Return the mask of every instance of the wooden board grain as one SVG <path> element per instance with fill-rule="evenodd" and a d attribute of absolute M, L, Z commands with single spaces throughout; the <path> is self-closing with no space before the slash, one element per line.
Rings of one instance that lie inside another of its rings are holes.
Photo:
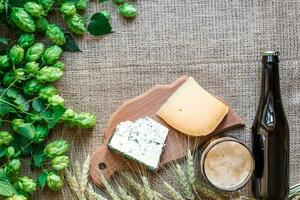
<path fill-rule="evenodd" d="M 132 161 L 130 161 L 118 154 L 108 150 L 107 145 L 116 127 L 120 122 L 128 120 L 134 121 L 140 118 L 148 116 L 170 129 L 166 142 L 165 149 L 161 158 L 160 166 L 172 161 L 177 160 L 185 156 L 189 149 L 193 150 L 199 146 L 206 139 L 202 137 L 191 137 L 177 131 L 168 125 L 156 115 L 157 111 L 176 90 L 187 80 L 188 76 L 183 76 L 170 85 L 159 85 L 152 88 L 143 94 L 128 101 L 121 105 L 111 117 L 104 132 L 104 139 L 102 145 L 91 155 L 91 166 L 90 175 L 93 182 L 99 185 L 101 184 L 100 179 L 100 174 L 109 179 L 115 172 L 126 169 L 134 170 L 139 169 L 139 165 Z M 228 114 L 217 128 L 211 135 L 219 133 L 235 127 L 243 125 L 242 119 L 230 108 Z"/>

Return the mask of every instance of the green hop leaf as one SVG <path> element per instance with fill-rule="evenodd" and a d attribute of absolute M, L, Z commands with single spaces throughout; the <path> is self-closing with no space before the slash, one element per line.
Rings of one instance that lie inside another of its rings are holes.
<path fill-rule="evenodd" d="M 32 179 L 26 176 L 25 176 L 18 178 L 16 185 L 18 189 L 27 193 L 33 193 L 36 189 L 36 182 Z"/>
<path fill-rule="evenodd" d="M 76 41 L 72 36 L 70 33 L 65 33 L 65 35 L 66 41 L 64 45 L 62 45 L 62 49 L 66 52 L 66 51 L 73 52 L 79 52 L 81 51 L 76 43 Z"/>
<path fill-rule="evenodd" d="M 6 173 L 11 176 L 12 175 L 18 175 L 20 174 L 21 166 L 21 161 L 18 159 L 13 159 L 9 161 L 5 169 Z"/>
<path fill-rule="evenodd" d="M 16 7 L 12 9 L 11 18 L 11 19 L 17 27 L 26 32 L 31 33 L 35 32 L 36 30 L 35 24 L 34 21 L 30 15 L 26 12 L 24 8 L 22 8 Z"/>
<path fill-rule="evenodd" d="M 100 13 L 108 19 L 112 18 L 111 17 L 111 16 L 110 12 L 109 12 L 105 10 L 101 11 Z"/>
<path fill-rule="evenodd" d="M 56 106 L 61 105 L 59 106 L 64 106 L 64 100 L 61 96 L 57 95 L 54 95 L 48 98 L 48 104 L 51 106 Z"/>
<path fill-rule="evenodd" d="M 67 168 L 69 164 L 69 158 L 70 157 L 66 156 L 62 155 L 64 156 L 57 156 L 51 160 L 51 165 L 54 170 L 59 171 L 63 170 Z"/>
<path fill-rule="evenodd" d="M 4 173 L 1 169 L 0 174 L 0 196 L 12 196 L 14 193 L 14 188 L 12 184 L 11 185 L 10 180 L 6 173 Z"/>
<path fill-rule="evenodd" d="M 45 13 L 50 12 L 53 10 L 53 7 L 55 3 L 55 0 L 38 0 L 39 3 L 43 8 L 45 12 Z"/>
<path fill-rule="evenodd" d="M 62 70 L 64 70 L 65 65 L 64 64 L 63 62 L 59 61 L 57 62 L 53 65 L 50 67 L 58 68 Z"/>
<path fill-rule="evenodd" d="M 66 41 L 64 33 L 59 26 L 58 26 L 54 24 L 50 24 L 47 26 L 46 35 L 50 41 L 52 41 L 54 44 L 59 45 L 63 45 L 65 42 Z"/>
<path fill-rule="evenodd" d="M 63 182 L 62 178 L 58 175 L 53 172 L 50 172 L 47 177 L 47 185 L 51 190 L 56 191 L 60 190 L 62 187 L 64 183 Z"/>
<path fill-rule="evenodd" d="M 69 121 L 73 120 L 76 114 L 76 112 L 72 109 L 67 109 L 61 118 L 61 120 L 65 121 Z"/>
<path fill-rule="evenodd" d="M 40 83 L 53 82 L 54 82 L 60 79 L 63 75 L 63 71 L 61 69 L 53 67 L 46 67 L 48 66 L 44 67 L 37 73 L 36 78 Z"/>
<path fill-rule="evenodd" d="M 39 176 L 37 180 L 37 185 L 43 189 L 45 185 L 47 180 L 48 172 L 46 171 L 42 171 L 42 172 Z"/>
<path fill-rule="evenodd" d="M 44 152 L 49 158 L 53 158 L 57 156 L 63 155 L 64 154 L 68 151 L 69 145 L 67 141 L 66 140 L 62 140 L 58 139 L 48 144 L 47 145 L 44 150 Z"/>
<path fill-rule="evenodd" d="M 83 112 L 82 113 L 76 114 L 74 118 L 74 121 L 75 125 L 76 125 L 81 128 L 90 128 L 94 127 L 96 123 L 96 119 L 95 115 L 91 114 L 92 113 Z"/>
<path fill-rule="evenodd" d="M 105 34 L 112 33 L 112 28 L 109 22 L 109 19 L 104 14 L 100 13 L 95 13 L 91 18 L 87 28 L 88 32 L 95 36 L 103 35 Z"/>
<path fill-rule="evenodd" d="M 7 200 L 28 200 L 28 198 L 26 196 L 22 195 L 12 195 L 14 196 L 4 199 Z"/>
<path fill-rule="evenodd" d="M 13 140 L 13 138 L 11 134 L 7 131 L 0 131 L 0 146 L 7 145 L 9 145 Z"/>
<path fill-rule="evenodd" d="M 36 75 L 40 69 L 39 64 L 36 62 L 27 62 L 24 68 L 24 70 L 27 74 Z"/>
<path fill-rule="evenodd" d="M 58 94 L 58 90 L 53 86 L 51 85 L 47 85 L 42 87 L 41 88 L 39 92 L 39 95 L 38 95 L 41 99 L 48 100 L 48 98 L 54 95 Z"/>
<path fill-rule="evenodd" d="M 124 0 L 114 0 L 114 3 L 119 4 L 123 4 L 124 2 Z"/>
<path fill-rule="evenodd" d="M 28 2 L 24 4 L 24 8 L 26 12 L 32 16 L 37 17 L 38 17 L 44 14 L 44 11 L 42 6 L 34 2 Z"/>
<path fill-rule="evenodd" d="M 14 45 L 10 50 L 9 52 L 9 56 L 12 62 L 13 63 L 17 65 L 18 64 L 22 62 L 24 58 L 24 49 L 18 45 Z"/>
<path fill-rule="evenodd" d="M 126 3 L 124 4 L 119 6 L 119 14 L 126 18 L 132 18 L 136 16 L 137 14 L 137 10 L 132 4 L 128 4 Z"/>
<path fill-rule="evenodd" d="M 77 10 L 81 11 L 85 11 L 87 9 L 88 5 L 88 0 L 78 0 L 75 5 Z"/>
<path fill-rule="evenodd" d="M 10 67 L 10 60 L 8 55 L 0 55 L 0 69 L 4 69 Z"/>
<path fill-rule="evenodd" d="M 48 20 L 44 17 L 41 16 L 36 18 L 35 19 L 36 30 L 40 32 L 45 32 L 47 29 L 47 27 L 49 24 Z"/>
<path fill-rule="evenodd" d="M 32 123 L 25 123 L 23 119 L 14 119 L 12 122 L 12 127 L 14 131 L 21 135 L 25 138 L 29 140 L 33 139 L 36 133 L 35 129 Z"/>
<path fill-rule="evenodd" d="M 49 134 L 49 130 L 47 126 L 39 125 L 38 124 L 35 128 L 36 133 L 35 134 L 33 140 L 34 143 L 39 143 L 43 142 L 48 135 Z"/>
<path fill-rule="evenodd" d="M 26 55 L 25 59 L 30 62 L 34 61 L 38 61 L 41 57 L 43 54 L 45 50 L 45 48 L 44 44 L 40 43 L 37 43 L 35 44 L 28 49 Z"/>
<path fill-rule="evenodd" d="M 59 46 L 55 45 L 53 46 L 52 46 L 46 49 L 44 53 L 43 58 L 44 62 L 50 65 L 52 65 L 56 63 L 60 58 L 63 52 L 61 48 Z"/>
<path fill-rule="evenodd" d="M 18 45 L 23 48 L 27 48 L 33 45 L 35 41 L 35 37 L 34 34 L 23 34 L 19 37 L 18 41 Z"/>
<path fill-rule="evenodd" d="M 62 4 L 60 8 L 60 11 L 62 15 L 67 16 L 71 16 L 76 14 L 77 13 L 75 5 L 73 2 L 66 2 Z"/>
<path fill-rule="evenodd" d="M 76 14 L 66 19 L 66 23 L 69 29 L 74 33 L 78 35 L 84 35 L 85 31 L 85 26 L 83 17 L 78 14 Z"/>
<path fill-rule="evenodd" d="M 28 95 L 33 95 L 39 92 L 40 88 L 41 88 L 41 84 L 36 80 L 34 79 L 32 79 L 28 81 L 24 84 L 23 89 L 24 93 Z"/>
<path fill-rule="evenodd" d="M 8 148 L 7 146 L 6 152 L 6 156 L 9 158 L 13 157 L 15 154 L 15 148 L 13 146 L 9 146 Z"/>
<path fill-rule="evenodd" d="M 40 116 L 38 112 L 33 111 L 31 112 L 25 116 L 25 122 L 33 123 L 38 122 L 42 123 L 44 122 L 44 118 L 41 116 Z M 37 133 L 37 130 L 36 131 Z"/>

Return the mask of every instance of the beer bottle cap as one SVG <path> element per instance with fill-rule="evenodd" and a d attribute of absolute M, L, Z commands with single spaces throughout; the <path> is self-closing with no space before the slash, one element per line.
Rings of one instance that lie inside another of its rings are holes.
<path fill-rule="evenodd" d="M 278 51 L 264 51 L 262 54 L 262 62 L 265 63 L 279 62 L 279 57 L 278 59 L 279 53 Z"/>

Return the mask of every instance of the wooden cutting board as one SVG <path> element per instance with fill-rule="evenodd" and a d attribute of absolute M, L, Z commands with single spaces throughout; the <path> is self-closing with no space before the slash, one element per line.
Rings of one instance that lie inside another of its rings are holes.
<path fill-rule="evenodd" d="M 161 158 L 160 167 L 169 162 L 180 159 L 186 155 L 189 149 L 192 150 L 196 148 L 210 137 L 191 137 L 181 133 L 169 126 L 156 115 L 157 111 L 176 90 L 179 87 L 189 78 L 184 76 L 169 85 L 161 85 L 155 86 L 143 94 L 139 96 L 129 100 L 119 107 L 110 119 L 105 130 L 103 144 L 91 155 L 91 164 L 90 175 L 94 183 L 101 186 L 100 177 L 101 174 L 108 179 L 116 172 L 126 169 L 135 170 L 140 170 L 140 165 L 133 161 L 128 160 L 122 156 L 114 152 L 108 150 L 107 145 L 116 127 L 119 123 L 127 120 L 134 121 L 140 118 L 148 116 L 165 126 L 169 128 L 169 133 L 166 142 L 165 149 Z M 220 133 L 232 128 L 243 125 L 243 120 L 230 108 L 228 114 L 214 132 L 210 136 Z"/>

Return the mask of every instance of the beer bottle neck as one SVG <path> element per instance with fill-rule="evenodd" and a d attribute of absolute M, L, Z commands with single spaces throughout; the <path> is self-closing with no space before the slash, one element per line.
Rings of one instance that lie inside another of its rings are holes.
<path fill-rule="evenodd" d="M 276 62 L 263 62 L 262 77 L 262 83 L 261 94 L 261 98 L 265 99 L 269 94 L 272 94 L 273 97 L 278 100 L 281 100 L 280 87 L 279 68 L 278 62 L 274 61 Z"/>

